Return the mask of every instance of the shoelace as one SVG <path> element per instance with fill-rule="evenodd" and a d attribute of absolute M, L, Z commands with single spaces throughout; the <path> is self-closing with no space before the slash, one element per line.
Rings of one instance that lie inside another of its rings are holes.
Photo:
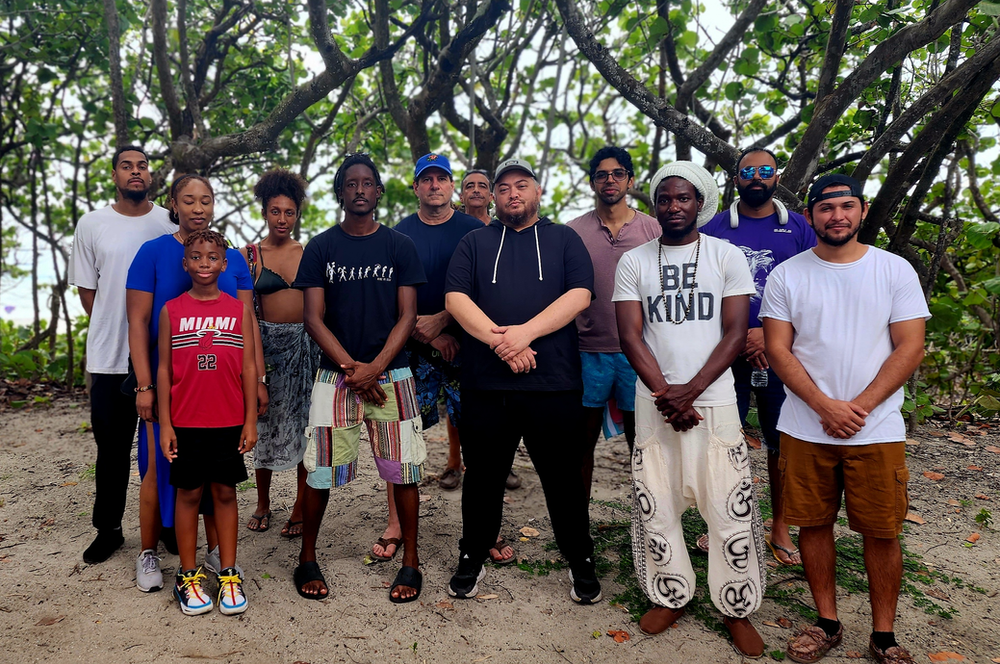
<path fill-rule="evenodd" d="M 158 567 L 157 563 L 162 559 L 152 554 L 147 554 L 143 559 L 143 571 L 146 573 L 152 573 L 156 571 Z"/>
<path fill-rule="evenodd" d="M 235 601 L 238 592 L 242 596 L 242 580 L 238 574 L 231 575 L 220 575 L 218 578 L 220 589 L 220 598 L 223 594 L 223 593 L 228 591 L 229 596 Z"/>
<path fill-rule="evenodd" d="M 185 589 L 190 589 L 197 588 L 200 592 L 201 586 L 201 580 L 208 578 L 200 569 L 192 574 L 186 574 L 182 576 L 182 584 Z"/>

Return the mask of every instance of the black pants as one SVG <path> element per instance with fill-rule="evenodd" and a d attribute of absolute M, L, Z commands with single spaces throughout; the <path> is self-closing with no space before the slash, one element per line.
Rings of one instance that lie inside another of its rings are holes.
<path fill-rule="evenodd" d="M 585 446 L 584 415 L 580 391 L 539 392 L 535 391 L 482 391 L 463 389 L 461 395 L 462 417 L 460 427 L 461 444 L 466 471 L 462 494 L 463 537 L 459 544 L 461 552 L 477 560 L 485 560 L 501 526 L 505 483 L 522 436 L 542 485 L 557 545 L 571 566 L 593 555 L 593 543 L 589 530 L 589 509 L 582 477 L 582 453 Z"/>
<path fill-rule="evenodd" d="M 130 458 L 138 422 L 134 396 L 127 396 L 121 392 L 120 387 L 125 378 L 126 374 L 92 374 L 92 384 L 90 394 L 92 427 L 97 446 L 95 498 L 92 520 L 93 526 L 99 530 L 111 530 L 121 527 L 126 503 L 127 489 L 130 477 Z"/>

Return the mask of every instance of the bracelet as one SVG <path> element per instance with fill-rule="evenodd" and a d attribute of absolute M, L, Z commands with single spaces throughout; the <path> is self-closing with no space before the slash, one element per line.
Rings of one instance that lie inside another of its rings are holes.
<path fill-rule="evenodd" d="M 155 389 L 155 384 L 151 384 L 143 387 L 138 387 L 134 388 L 135 393 L 140 393 L 149 391 Z"/>
<path fill-rule="evenodd" d="M 266 374 L 258 377 L 258 383 L 266 386 L 269 384 L 268 377 Z"/>

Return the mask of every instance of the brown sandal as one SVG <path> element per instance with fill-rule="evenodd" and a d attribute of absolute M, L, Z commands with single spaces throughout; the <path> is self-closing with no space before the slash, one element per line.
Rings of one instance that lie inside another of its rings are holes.
<path fill-rule="evenodd" d="M 790 660 L 804 664 L 811 664 L 823 658 L 830 649 L 840 644 L 843 636 L 843 625 L 841 624 L 836 634 L 829 636 L 821 627 L 814 625 L 800 628 L 788 642 L 786 653 Z"/>
<path fill-rule="evenodd" d="M 377 540 L 376 544 L 381 546 L 385 552 L 387 551 L 389 546 L 394 546 L 395 548 L 392 555 L 384 556 L 379 556 L 372 552 L 369 553 L 371 560 L 378 563 L 392 561 L 400 549 L 401 539 L 396 537 L 388 538 L 381 537 Z"/>
<path fill-rule="evenodd" d="M 870 638 L 869 649 L 875 660 L 881 664 L 915 664 L 915 661 L 908 651 L 901 646 L 897 646 L 891 647 L 883 651 L 876 646 Z"/>

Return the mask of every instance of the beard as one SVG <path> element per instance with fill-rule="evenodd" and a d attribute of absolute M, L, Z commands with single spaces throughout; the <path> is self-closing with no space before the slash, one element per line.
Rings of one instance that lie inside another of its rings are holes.
<path fill-rule="evenodd" d="M 624 198 L 628 191 L 624 188 L 617 193 L 611 196 L 608 196 L 602 193 L 598 192 L 598 197 L 605 205 L 612 206 L 616 204 Z"/>
<path fill-rule="evenodd" d="M 818 240 L 831 247 L 840 247 L 846 244 L 858 234 L 862 225 L 859 223 L 848 233 L 840 237 L 830 237 L 830 235 L 824 231 L 815 230 Z"/>
<path fill-rule="evenodd" d="M 679 229 L 674 229 L 666 227 L 661 224 L 662 236 L 664 238 L 672 240 L 679 240 L 684 238 L 697 228 L 697 216 L 689 225 Z"/>
<path fill-rule="evenodd" d="M 769 186 L 766 184 L 762 183 L 762 188 L 753 188 L 750 186 L 744 187 L 737 184 L 737 190 L 742 201 L 752 208 L 757 208 L 764 204 L 773 197 L 777 184 Z"/>
<path fill-rule="evenodd" d="M 536 218 L 539 208 L 539 201 L 525 201 L 523 212 L 511 214 L 497 207 L 497 218 L 503 223 L 515 229 L 523 227 L 530 221 Z"/>
<path fill-rule="evenodd" d="M 146 200 L 148 193 L 148 189 L 139 190 L 135 190 L 118 188 L 118 191 L 121 197 L 134 203 L 138 203 Z"/>

